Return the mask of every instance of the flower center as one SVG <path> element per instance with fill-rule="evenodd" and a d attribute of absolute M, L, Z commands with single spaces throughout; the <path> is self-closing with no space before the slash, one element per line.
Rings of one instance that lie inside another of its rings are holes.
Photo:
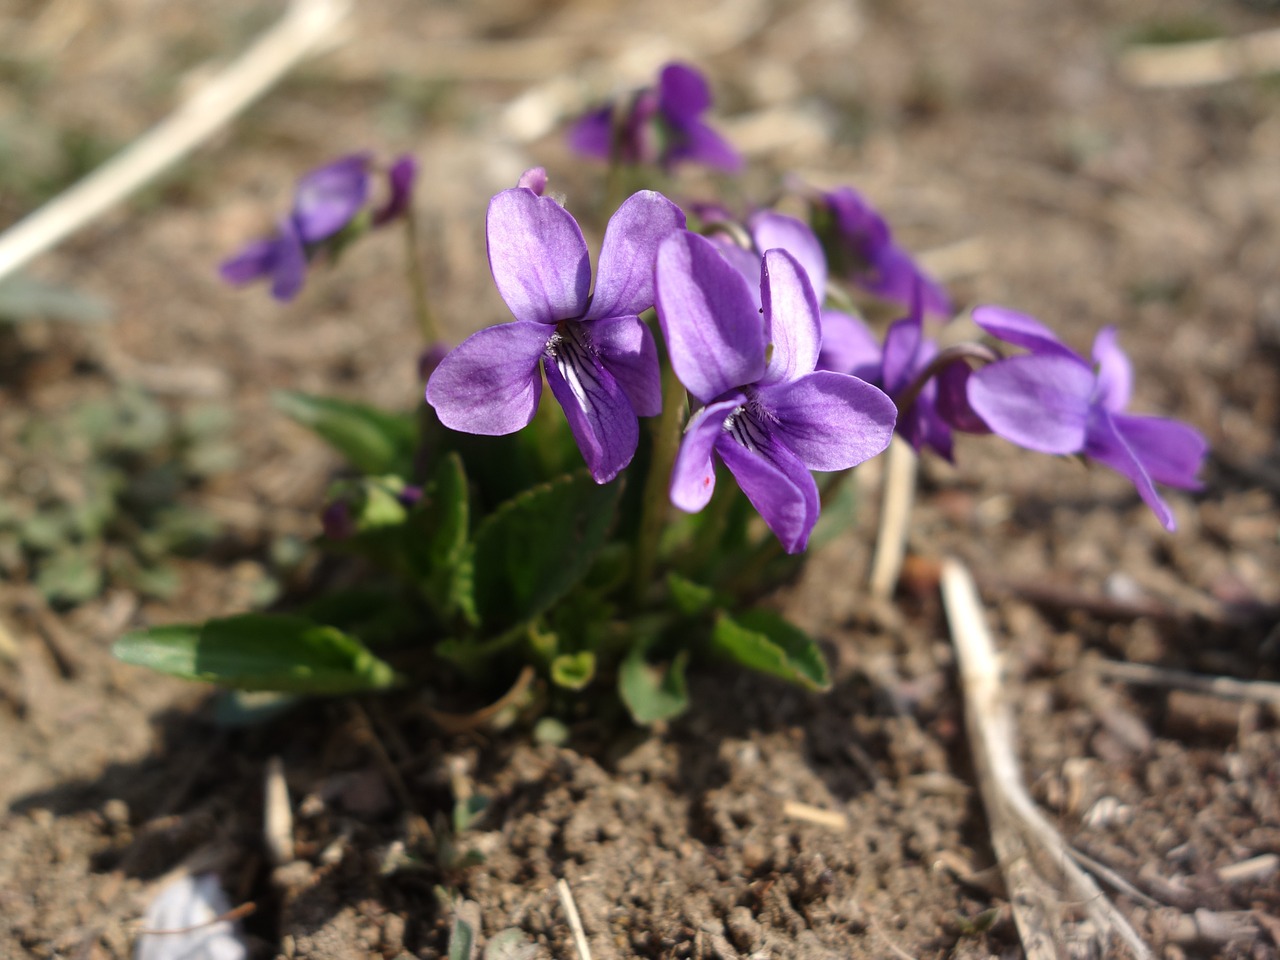
<path fill-rule="evenodd" d="M 767 431 L 756 415 L 756 411 L 750 405 L 744 404 L 736 407 L 724 420 L 723 427 L 740 445 L 754 452 L 764 444 L 767 437 Z"/>
<path fill-rule="evenodd" d="M 600 387 L 597 373 L 598 365 L 595 361 L 595 351 L 589 336 L 582 323 L 561 320 L 546 346 L 546 354 L 554 363 L 575 397 L 584 409 L 590 406 L 589 395 L 592 390 Z"/>

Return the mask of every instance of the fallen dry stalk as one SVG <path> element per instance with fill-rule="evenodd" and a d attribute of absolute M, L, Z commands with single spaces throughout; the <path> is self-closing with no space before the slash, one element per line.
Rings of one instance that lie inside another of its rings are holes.
<path fill-rule="evenodd" d="M 557 880 L 556 891 L 570 928 L 579 960 L 593 960 L 582 923 L 570 886 L 565 878 Z"/>
<path fill-rule="evenodd" d="M 1210 85 L 1280 71 L 1280 29 L 1270 29 L 1241 36 L 1171 44 L 1144 44 L 1131 47 L 1121 56 L 1119 67 L 1121 75 L 1129 82 L 1138 86 L 1160 88 L 1177 88 Z"/>
<path fill-rule="evenodd" d="M 880 518 L 869 584 L 872 595 L 885 600 L 892 595 L 896 587 L 904 560 L 917 473 L 917 457 L 907 442 L 895 435 L 890 444 L 886 454 Z"/>
<path fill-rule="evenodd" d="M 263 35 L 243 54 L 167 118 L 79 182 L 0 235 L 0 281 L 143 186 L 202 143 L 273 86 L 301 60 L 327 46 L 350 9 L 349 0 L 294 0 L 281 20 Z"/>
<path fill-rule="evenodd" d="M 1098 955 L 1110 955 L 1108 948 L 1113 936 L 1123 941 L 1138 960 L 1150 960 L 1151 951 L 1088 874 L 1076 863 L 1067 844 L 1035 805 L 1023 785 L 1015 751 L 1013 714 L 1003 693 L 1001 671 L 972 576 L 957 559 L 944 561 L 941 583 L 944 604 L 958 660 L 971 751 L 993 842 L 1011 900 L 1015 921 L 1029 960 L 1050 960 L 1057 957 L 1059 946 L 1087 936 Z M 1083 912 L 1095 928 L 1091 933 L 1081 924 L 1068 924 L 1061 907 L 1070 902 Z"/>
<path fill-rule="evenodd" d="M 1280 707 L 1280 683 L 1261 681 L 1247 681 L 1221 676 L 1209 676 L 1143 664 L 1104 660 L 1096 662 L 1096 670 L 1104 677 L 1137 685 L 1183 689 L 1230 699 L 1264 703 Z"/>

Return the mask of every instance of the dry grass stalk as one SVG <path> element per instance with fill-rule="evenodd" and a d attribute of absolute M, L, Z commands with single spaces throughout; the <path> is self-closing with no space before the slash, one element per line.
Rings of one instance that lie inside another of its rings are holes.
<path fill-rule="evenodd" d="M 0 281 L 155 178 L 227 124 L 246 107 L 272 87 L 301 60 L 327 46 L 350 9 L 349 0 L 294 0 L 283 18 L 262 36 L 242 55 L 167 118 L 79 182 L 0 235 Z"/>
<path fill-rule="evenodd" d="M 273 756 L 267 762 L 264 775 L 264 820 L 263 825 L 265 846 L 274 865 L 280 866 L 293 862 L 295 855 L 293 832 L 293 817 L 281 757 Z"/>
<path fill-rule="evenodd" d="M 1227 677 L 1203 675 L 1144 664 L 1102 660 L 1097 662 L 1096 668 L 1102 676 L 1137 685 L 1182 689 L 1219 696 L 1224 698 L 1262 703 L 1280 707 L 1280 683 L 1263 681 L 1246 681 Z"/>
<path fill-rule="evenodd" d="M 896 587 L 904 560 L 917 473 L 917 457 L 908 443 L 895 435 L 888 448 L 884 473 L 881 511 L 869 585 L 872 595 L 885 600 L 892 595 Z"/>
<path fill-rule="evenodd" d="M 1241 36 L 1171 44 L 1145 44 L 1132 46 L 1122 55 L 1119 65 L 1121 76 L 1136 86 L 1163 88 L 1181 88 L 1218 84 L 1241 78 L 1280 71 L 1280 29 L 1270 29 Z"/>
<path fill-rule="evenodd" d="M 1110 955 L 1108 948 L 1114 937 L 1124 942 L 1137 960 L 1150 960 L 1151 951 L 1087 873 L 1078 866 L 1067 844 L 1035 805 L 1023 785 L 1014 747 L 1015 728 L 1012 712 L 1003 694 L 1001 670 L 972 576 L 959 560 L 949 559 L 944 563 L 941 582 L 944 603 L 957 655 L 972 755 L 995 849 L 1009 891 L 1015 919 L 1027 956 L 1033 960 L 1056 959 L 1059 946 L 1082 938 L 1090 939 L 1097 955 Z M 1070 902 L 1084 913 L 1090 924 L 1068 923 L 1061 907 Z"/>
<path fill-rule="evenodd" d="M 783 814 L 786 818 L 807 822 L 837 830 L 848 830 L 848 821 L 845 815 L 836 811 L 830 811 L 801 802 L 788 800 L 783 803 Z"/>
<path fill-rule="evenodd" d="M 556 891 L 570 927 L 579 960 L 593 960 L 582 923 L 571 889 L 566 879 L 562 878 L 557 881 Z"/>

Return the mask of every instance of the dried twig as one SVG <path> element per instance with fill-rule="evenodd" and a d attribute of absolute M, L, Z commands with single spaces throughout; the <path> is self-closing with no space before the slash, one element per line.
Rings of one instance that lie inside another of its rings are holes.
<path fill-rule="evenodd" d="M 1001 672 L 972 576 L 958 560 L 948 559 L 942 567 L 942 594 L 959 664 L 971 750 L 995 849 L 1010 893 L 1014 916 L 1026 953 L 1033 960 L 1058 957 L 1056 946 L 1080 931 L 1067 928 L 1058 911 L 1063 900 L 1076 900 L 1096 929 L 1097 950 L 1106 954 L 1107 942 L 1114 936 L 1124 941 L 1139 960 L 1150 960 L 1152 953 L 1088 874 L 1077 865 L 1065 841 L 1037 808 L 1022 783 L 1014 745 L 1014 718 L 1004 697 Z"/>
<path fill-rule="evenodd" d="M 848 830 L 848 818 L 840 812 L 827 810 L 801 802 L 788 800 L 783 803 L 783 817 L 803 821 L 837 830 Z"/>
<path fill-rule="evenodd" d="M 294 861 L 293 818 L 282 760 L 277 756 L 272 756 L 267 762 L 264 773 L 264 817 L 263 828 L 265 845 L 273 863 L 278 867 Z"/>
<path fill-rule="evenodd" d="M 1119 65 L 1122 76 L 1132 84 L 1145 87 L 1172 88 L 1211 85 L 1242 78 L 1280 71 L 1280 29 L 1270 29 L 1241 36 L 1171 44 L 1145 44 L 1132 46 L 1122 54 Z"/>
<path fill-rule="evenodd" d="M 916 482 L 917 458 L 909 444 L 895 435 L 888 448 L 883 478 L 882 505 L 869 585 L 873 596 L 883 599 L 892 595 L 897 583 L 905 554 L 912 505 Z"/>
<path fill-rule="evenodd" d="M 1136 685 L 1177 688 L 1214 695 L 1229 699 L 1242 700 L 1280 706 L 1280 683 L 1261 681 L 1247 681 L 1221 676 L 1209 676 L 1144 664 L 1105 660 L 1098 660 L 1093 667 L 1103 676 Z"/>
<path fill-rule="evenodd" d="M 0 280 L 7 276 L 150 181 L 210 137 L 266 91 L 302 59 L 326 46 L 350 8 L 349 0 L 294 0 L 283 18 L 259 38 L 254 45 L 166 119 L 78 183 L 0 235 Z"/>
<path fill-rule="evenodd" d="M 556 891 L 570 927 L 579 960 L 593 960 L 581 920 L 569 885 L 565 878 L 557 880 Z"/>

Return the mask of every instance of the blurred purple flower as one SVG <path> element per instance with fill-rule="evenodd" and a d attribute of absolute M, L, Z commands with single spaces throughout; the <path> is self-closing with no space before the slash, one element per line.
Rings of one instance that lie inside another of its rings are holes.
<path fill-rule="evenodd" d="M 529 424 L 538 406 L 542 385 L 539 362 L 596 482 L 607 483 L 632 460 L 638 441 L 638 416 L 653 416 L 661 411 L 661 389 L 656 344 L 648 327 L 638 316 L 654 304 L 654 259 L 661 239 L 684 226 L 684 215 L 677 206 L 657 192 L 643 190 L 626 200 L 607 224 L 593 292 L 588 250 L 576 220 L 552 198 L 538 195 L 546 177 L 526 174 L 518 187 L 498 193 L 490 202 L 487 218 L 488 251 L 492 274 L 500 294 L 517 320 L 479 330 L 444 357 L 428 380 L 426 396 L 444 425 L 456 430 L 483 435 L 511 434 Z"/>
<path fill-rule="evenodd" d="M 809 470 L 845 470 L 881 452 L 889 442 L 896 412 L 891 401 L 878 389 L 850 375 L 815 370 L 820 344 L 819 312 L 812 285 L 800 261 L 785 249 L 770 248 L 759 265 L 759 300 L 739 270 L 708 239 L 685 231 L 668 237 L 659 248 L 656 276 L 658 314 L 676 376 L 703 406 L 691 418 L 673 469 L 670 498 L 679 509 L 696 513 L 708 503 L 715 487 L 713 453 L 721 459 L 788 553 L 803 551 L 820 512 L 818 489 Z"/>
<path fill-rule="evenodd" d="M 371 188 L 372 154 L 358 153 L 342 157 L 305 175 L 298 181 L 290 213 L 280 220 L 275 236 L 252 241 L 220 265 L 220 276 L 230 284 L 243 285 L 264 278 L 270 278 L 272 295 L 281 302 L 293 299 L 302 288 L 308 263 L 317 250 L 354 222 L 366 206 Z M 403 155 L 396 160 L 387 172 L 389 191 L 387 202 L 372 217 L 373 225 L 378 226 L 402 215 L 410 203 L 417 165 L 411 156 Z"/>
<path fill-rule="evenodd" d="M 668 172 L 680 162 L 699 163 L 734 173 L 742 167 L 742 157 L 700 117 L 712 105 L 710 91 L 704 76 L 693 67 L 679 63 L 671 63 L 662 68 L 656 88 L 647 87 L 635 93 L 626 102 L 606 104 L 586 114 L 571 127 L 568 134 L 568 145 L 578 153 L 622 165 L 660 164 Z"/>
<path fill-rule="evenodd" d="M 1173 513 L 1154 488 L 1156 483 L 1194 491 L 1202 486 L 1196 478 L 1208 449 L 1205 438 L 1191 426 L 1172 419 L 1125 414 L 1132 390 L 1132 365 L 1117 345 L 1114 327 L 1100 329 L 1092 349 L 1092 364 L 1063 344 L 1048 328 L 1033 318 L 1001 307 L 987 306 L 974 309 L 973 320 L 990 335 L 1028 350 L 1028 354 L 1005 359 L 971 373 L 966 394 L 973 409 L 998 436 L 1029 449 L 1052 454 L 1082 454 L 1115 470 L 1131 480 L 1138 492 L 1168 531 L 1176 528 Z"/>
<path fill-rule="evenodd" d="M 911 255 L 895 243 L 887 222 L 862 195 L 847 186 L 821 193 L 811 198 L 811 217 L 816 231 L 823 240 L 832 269 L 874 295 L 909 306 L 918 285 L 923 313 L 951 316 L 952 304 L 944 288 L 924 271 Z"/>

